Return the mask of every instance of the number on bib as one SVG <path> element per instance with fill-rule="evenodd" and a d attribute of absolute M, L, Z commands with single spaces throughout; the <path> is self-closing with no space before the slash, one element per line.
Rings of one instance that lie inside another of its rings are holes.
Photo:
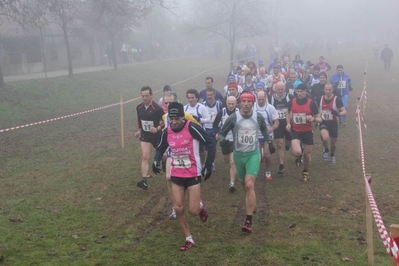
<path fill-rule="evenodd" d="M 286 113 L 287 109 L 280 109 L 282 110 L 277 110 L 278 115 L 278 119 L 286 119 Z"/>
<path fill-rule="evenodd" d="M 246 130 L 242 129 L 238 131 L 238 144 L 245 145 L 252 145 L 255 143 L 256 139 L 256 130 Z"/>
<path fill-rule="evenodd" d="M 338 87 L 338 89 L 342 89 L 346 88 L 346 81 L 339 81 L 337 89 Z"/>
<path fill-rule="evenodd" d="M 186 155 L 182 156 L 174 156 L 173 159 L 173 166 L 177 168 L 189 168 L 191 167 L 191 163 L 189 157 Z"/>
<path fill-rule="evenodd" d="M 143 131 L 150 132 L 151 127 L 154 127 L 154 122 L 152 121 L 147 121 L 143 120 L 141 121 L 142 123 L 142 127 Z"/>
<path fill-rule="evenodd" d="M 210 118 L 212 123 L 213 123 L 216 117 L 216 114 L 212 112 L 209 112 Z"/>
<path fill-rule="evenodd" d="M 328 111 L 324 110 L 322 112 L 322 116 L 323 120 L 333 120 L 333 116 L 331 112 L 332 111 Z"/>
<path fill-rule="evenodd" d="M 306 124 L 306 114 L 304 113 L 296 113 L 294 114 L 293 115 L 293 122 L 296 124 Z"/>

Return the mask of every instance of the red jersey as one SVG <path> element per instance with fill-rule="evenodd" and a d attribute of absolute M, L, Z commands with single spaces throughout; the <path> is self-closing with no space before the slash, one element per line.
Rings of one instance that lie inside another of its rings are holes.
<path fill-rule="evenodd" d="M 292 99 L 292 106 L 291 110 L 292 114 L 292 129 L 297 132 L 303 132 L 312 131 L 312 127 L 310 122 L 307 122 L 306 117 L 308 115 L 312 115 L 312 111 L 310 106 L 312 101 L 311 99 L 307 98 L 307 100 L 306 104 L 302 105 L 298 105 L 297 102 L 297 98 Z"/>

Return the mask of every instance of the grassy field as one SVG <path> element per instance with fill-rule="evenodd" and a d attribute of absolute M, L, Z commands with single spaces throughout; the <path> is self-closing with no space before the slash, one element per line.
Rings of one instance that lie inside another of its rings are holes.
<path fill-rule="evenodd" d="M 321 161 L 322 147 L 317 129 L 310 173 L 310 181 L 305 184 L 301 182 L 301 170 L 294 165 L 294 159 L 290 152 L 286 152 L 286 171 L 283 177 L 276 176 L 277 165 L 273 166 L 274 180 L 266 183 L 261 175 L 256 182 L 257 208 L 253 223 L 254 233 L 247 236 L 240 231 L 245 217 L 244 191 L 239 188 L 235 194 L 228 193 L 228 165 L 224 164 L 219 150 L 216 162 L 216 171 L 210 179 L 202 184 L 202 195 L 211 216 L 204 224 L 196 217 L 188 217 L 196 246 L 188 252 L 181 252 L 177 249 L 184 243 L 184 237 L 176 221 L 167 220 L 171 207 L 163 176 L 159 175 L 149 180 L 149 188 L 146 192 L 137 188 L 136 183 L 141 178 L 139 141 L 132 136 L 137 128 L 135 109 L 137 101 L 125 105 L 125 149 L 120 146 L 120 119 L 118 106 L 58 121 L 0 134 L 0 264 L 5 265 L 342 265 L 344 256 L 350 258 L 349 265 L 367 265 L 367 248 L 365 244 L 365 196 L 361 165 L 358 155 L 358 146 L 355 113 L 356 100 L 361 91 L 366 60 L 362 53 L 350 55 L 339 54 L 325 58 L 332 66 L 343 64 L 354 81 L 354 91 L 349 95 L 348 126 L 340 128 L 336 165 Z M 228 63 L 222 58 L 192 58 L 134 66 L 123 69 L 80 74 L 71 79 L 64 77 L 24 81 L 10 83 L 5 91 L 0 92 L 0 129 L 70 114 L 118 102 L 121 94 L 125 100 L 138 97 L 141 86 L 148 85 L 159 91 L 165 85 L 183 81 L 207 69 L 215 69 L 174 87 L 185 104 L 185 90 L 189 88 L 203 89 L 205 76 L 215 77 L 215 88 L 222 89 L 228 70 Z M 394 101 L 399 95 L 397 88 L 399 79 L 397 65 L 388 73 L 384 73 L 380 62 L 371 62 L 368 67 L 368 101 L 365 116 L 368 129 L 364 131 L 364 145 L 367 172 L 373 176 L 372 189 L 386 226 L 398 222 L 398 183 L 395 175 L 399 170 L 395 155 L 399 152 L 397 137 L 399 126 L 395 119 L 399 111 L 399 106 Z M 388 265 L 390 260 L 374 225 L 375 265 Z M 156 93 L 153 100 L 158 100 L 162 94 Z M 315 62 L 318 54 L 308 58 Z"/>

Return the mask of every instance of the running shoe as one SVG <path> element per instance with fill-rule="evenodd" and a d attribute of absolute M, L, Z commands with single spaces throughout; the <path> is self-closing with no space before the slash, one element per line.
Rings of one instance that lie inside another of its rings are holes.
<path fill-rule="evenodd" d="M 234 193 L 236 190 L 235 186 L 233 185 L 235 184 L 229 183 L 229 191 L 232 193 Z"/>
<path fill-rule="evenodd" d="M 332 163 L 335 164 L 336 162 L 336 158 L 337 157 L 333 156 L 331 158 Z"/>
<path fill-rule="evenodd" d="M 172 212 L 169 216 L 169 220 L 173 220 L 177 218 L 174 208 L 172 208 Z"/>
<path fill-rule="evenodd" d="M 200 220 L 203 222 L 206 222 L 208 217 L 208 213 L 202 200 L 199 200 L 202 202 L 203 208 L 200 213 L 199 216 L 200 216 Z"/>
<path fill-rule="evenodd" d="M 242 228 L 242 232 L 246 232 L 251 233 L 252 231 L 252 226 L 251 221 L 247 220 L 246 220 Z"/>
<path fill-rule="evenodd" d="M 328 159 L 329 152 L 328 154 L 328 152 L 324 152 L 323 155 L 322 159 L 324 160 L 322 161 L 327 161 Z"/>
<path fill-rule="evenodd" d="M 296 158 L 295 163 L 297 167 L 300 167 L 302 163 L 302 156 L 300 156 Z"/>
<path fill-rule="evenodd" d="M 278 172 L 277 173 L 279 174 L 283 174 L 285 169 L 284 165 L 280 165 L 279 168 Z"/>
<path fill-rule="evenodd" d="M 215 170 L 215 164 L 213 162 L 212 167 L 212 172 L 216 171 Z"/>
<path fill-rule="evenodd" d="M 347 126 L 347 125 L 346 121 L 343 121 L 342 126 Z"/>
<path fill-rule="evenodd" d="M 265 174 L 265 178 L 267 181 L 271 181 L 272 179 L 271 172 L 270 171 L 266 171 Z"/>
<path fill-rule="evenodd" d="M 307 171 L 303 171 L 302 173 L 303 177 L 303 181 L 306 182 L 309 180 L 309 173 Z"/>
<path fill-rule="evenodd" d="M 185 244 L 182 246 L 180 248 L 181 251 L 186 251 L 193 247 L 195 244 L 196 243 L 186 240 Z"/>
<path fill-rule="evenodd" d="M 145 190 L 149 189 L 148 188 L 147 182 L 143 180 L 142 180 L 137 183 L 137 187 L 141 188 Z"/>

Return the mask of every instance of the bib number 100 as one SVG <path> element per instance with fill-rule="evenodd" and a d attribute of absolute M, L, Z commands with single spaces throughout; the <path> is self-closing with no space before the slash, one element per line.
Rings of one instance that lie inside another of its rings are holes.
<path fill-rule="evenodd" d="M 241 139 L 240 139 L 241 141 L 240 142 L 244 144 L 252 144 L 254 142 L 254 138 L 253 136 L 241 135 Z"/>

